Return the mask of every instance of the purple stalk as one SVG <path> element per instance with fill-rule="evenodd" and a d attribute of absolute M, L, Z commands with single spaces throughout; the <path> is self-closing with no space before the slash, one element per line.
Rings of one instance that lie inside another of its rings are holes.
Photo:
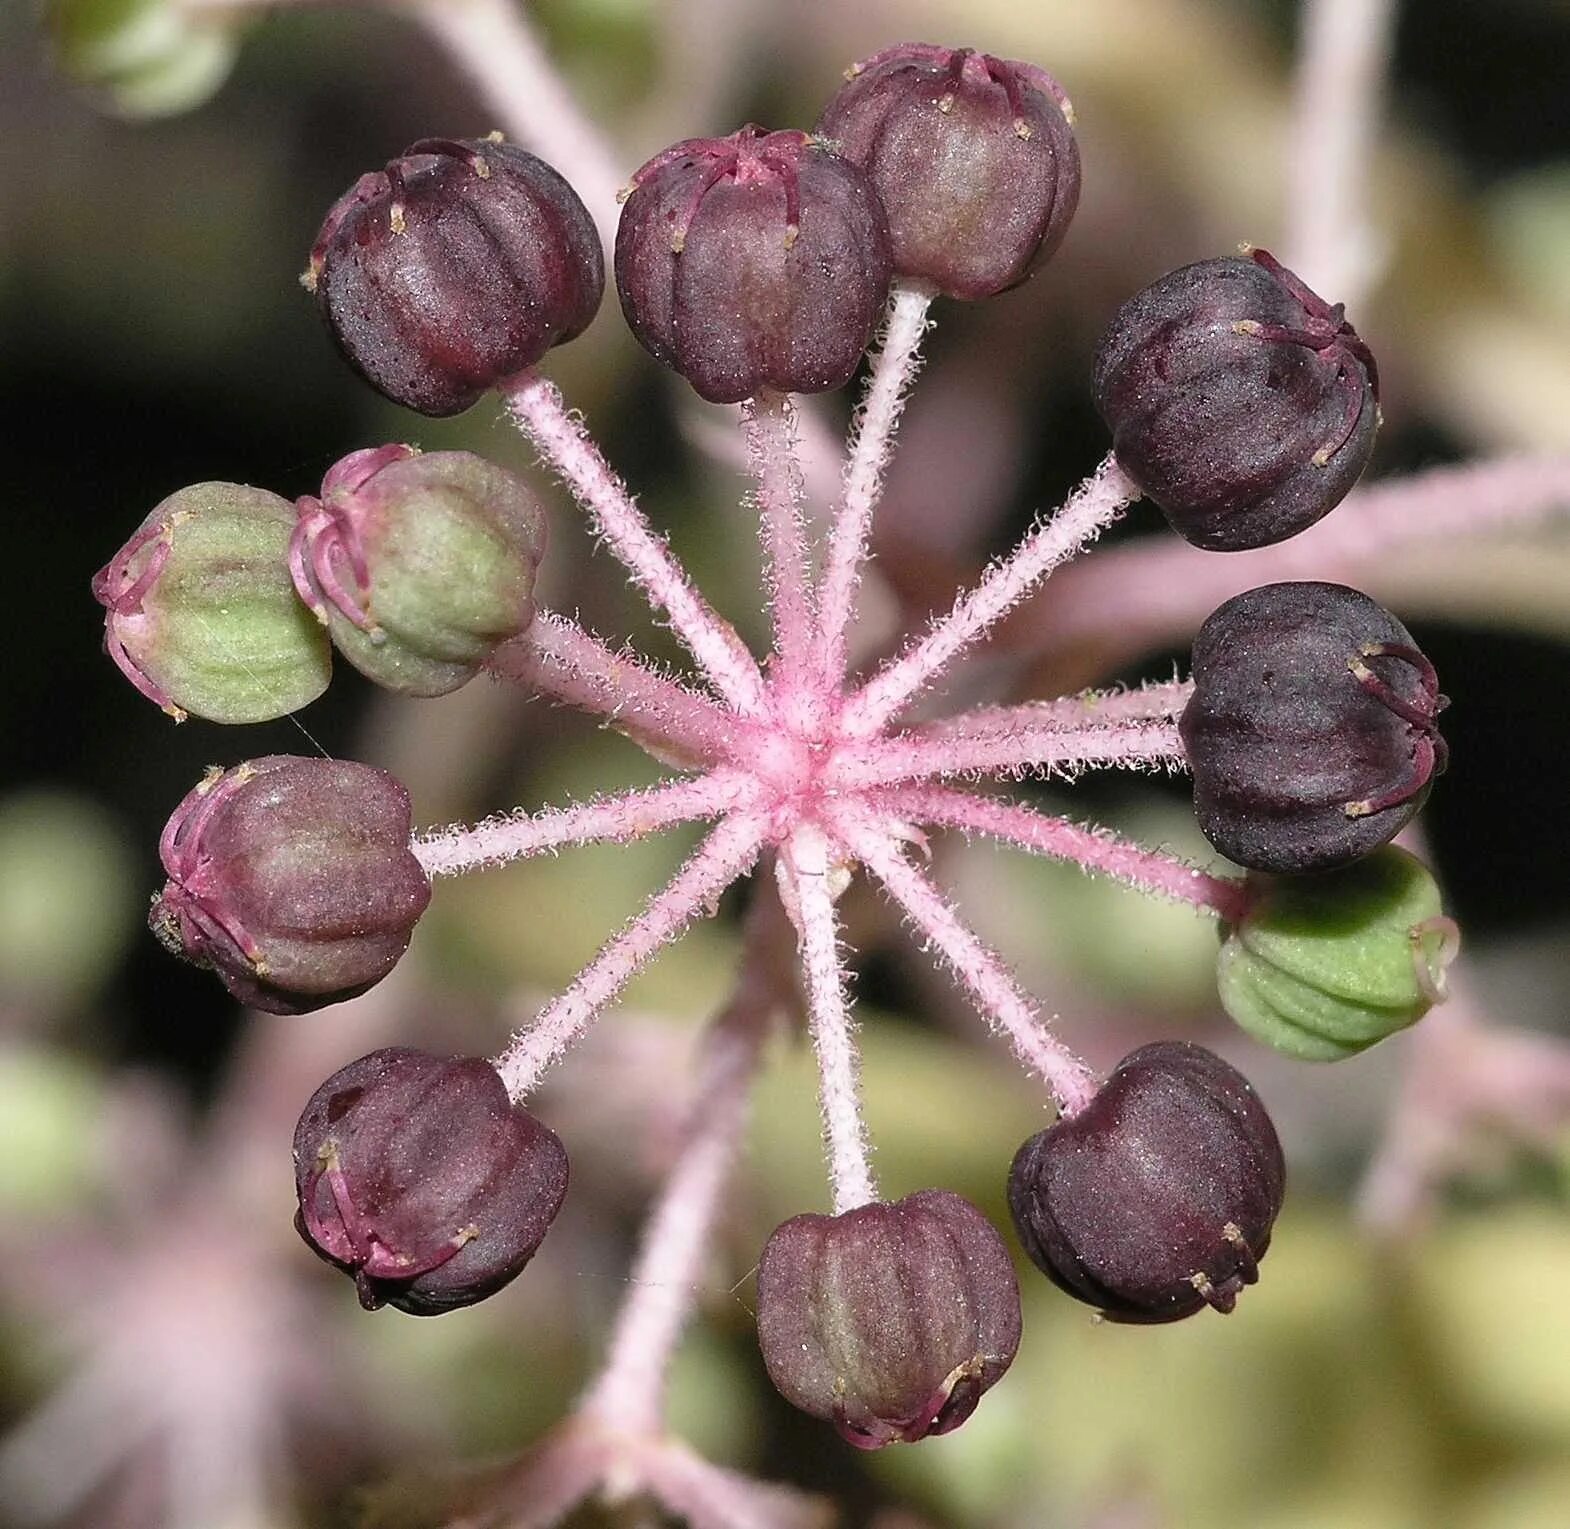
<path fill-rule="evenodd" d="M 1192 681 L 1175 680 L 1167 682 L 1153 682 L 1129 689 L 1106 691 L 1089 690 L 1061 699 L 1028 702 L 1015 705 L 972 708 L 956 716 L 939 719 L 913 728 L 908 736 L 929 740 L 945 739 L 966 740 L 1056 729 L 1070 730 L 1110 724 L 1178 720 L 1193 692 Z"/>
<path fill-rule="evenodd" d="M 870 1151 L 859 1102 L 859 1060 L 845 988 L 845 972 L 839 954 L 829 844 L 821 831 L 809 825 L 798 829 L 790 841 L 784 863 L 798 929 L 801 966 L 808 1005 L 810 1030 L 819 1068 L 823 1133 L 830 1161 L 833 1212 L 837 1215 L 877 1200 L 878 1195 L 870 1164 Z"/>
<path fill-rule="evenodd" d="M 494 1063 L 514 1101 L 524 1098 L 604 1006 L 613 1001 L 632 976 L 663 946 L 678 937 L 693 920 L 709 910 L 727 886 L 749 870 L 767 834 L 762 819 L 739 812 L 725 819 L 678 871 L 670 883 L 647 902 L 642 912 L 609 941 L 564 992 L 543 1008 L 532 1025 L 518 1031 Z"/>
<path fill-rule="evenodd" d="M 494 650 L 486 666 L 495 676 L 530 687 L 552 698 L 605 718 L 611 724 L 627 731 L 667 763 L 673 755 L 686 767 L 717 763 L 726 757 L 734 732 L 734 719 L 712 700 L 661 674 L 632 650 L 615 650 L 567 618 L 542 611 L 527 632 Z"/>
<path fill-rule="evenodd" d="M 625 843 L 679 824 L 717 817 L 744 804 L 755 789 L 742 773 L 724 769 L 693 779 L 679 779 L 657 787 L 600 798 L 568 807 L 547 807 L 534 814 L 503 814 L 470 827 L 462 824 L 421 833 L 413 842 L 414 853 L 429 876 L 454 875 L 494 867 L 566 846 L 611 841 Z"/>
<path fill-rule="evenodd" d="M 832 779 L 837 788 L 858 790 L 904 781 L 965 774 L 1021 774 L 1031 770 L 1070 776 L 1088 767 L 1147 768 L 1158 766 L 1181 767 L 1185 756 L 1175 722 L 1162 720 L 1077 728 L 1031 725 L 968 736 L 957 729 L 939 737 L 897 736 L 843 749 L 835 760 Z"/>
<path fill-rule="evenodd" d="M 1187 904 L 1229 922 L 1240 918 L 1245 901 L 1242 882 L 1212 875 L 1172 855 L 1140 846 L 1107 830 L 1044 814 L 1026 806 L 940 786 L 903 786 L 879 795 L 878 803 L 893 816 L 912 823 L 982 834 L 1021 849 L 1077 864 L 1088 872 L 1106 875 L 1144 892 Z"/>
<path fill-rule="evenodd" d="M 654 606 L 668 615 L 672 626 L 720 695 L 737 711 L 747 715 L 760 708 L 763 681 L 756 662 L 734 630 L 708 605 L 608 464 L 582 423 L 567 412 L 558 388 L 531 369 L 509 383 L 503 395 L 508 412 L 550 466 L 562 477 L 590 517 L 596 533 L 603 537 Z"/>
<path fill-rule="evenodd" d="M 773 609 L 775 669 L 785 684 L 801 672 L 814 620 L 804 512 L 804 486 L 797 455 L 797 413 L 788 395 L 766 392 L 740 406 L 749 466 L 757 485 L 756 496 L 761 538 L 765 554 L 765 579 Z"/>
<path fill-rule="evenodd" d="M 884 668 L 849 702 L 844 715 L 845 731 L 852 736 L 867 737 L 892 720 L 919 692 L 931 686 L 954 660 L 981 639 L 990 627 L 1060 565 L 1081 550 L 1112 524 L 1140 493 L 1110 455 L 1050 519 L 1036 528 L 1007 558 L 993 565 L 975 587 L 960 597 L 950 612 L 900 657 Z"/>
<path fill-rule="evenodd" d="M 874 512 L 881 497 L 885 472 L 892 454 L 894 434 L 911 385 L 920 365 L 919 348 L 934 293 L 924 282 L 897 280 L 892 288 L 882 342 L 872 361 L 863 401 L 856 420 L 845 471 L 842 496 L 831 526 L 821 589 L 816 669 L 825 686 L 839 687 L 847 669 L 847 640 Z"/>
<path fill-rule="evenodd" d="M 973 997 L 989 1027 L 1006 1035 L 1023 1065 L 1043 1078 L 1064 1115 L 1073 1115 L 1087 1105 L 1096 1092 L 1097 1081 L 1091 1070 L 1046 1028 L 1035 1009 L 1001 959 L 966 925 L 939 888 L 895 847 L 890 833 L 898 826 L 895 818 L 847 812 L 839 824 L 852 850 L 882 884 L 920 936 L 938 953 Z"/>
<path fill-rule="evenodd" d="M 1374 225 L 1368 187 L 1393 36 L 1393 0 L 1309 0 L 1304 9 L 1292 115 L 1287 239 L 1288 263 L 1312 287 L 1356 310 L 1379 264 L 1384 239 Z"/>
<path fill-rule="evenodd" d="M 1186 643 L 1210 610 L 1244 590 L 1279 581 L 1307 578 L 1348 582 L 1379 597 L 1386 586 L 1402 588 L 1406 607 L 1422 592 L 1421 575 L 1403 576 L 1395 550 L 1437 548 L 1460 539 L 1516 530 L 1524 533 L 1570 511 L 1570 456 L 1507 455 L 1483 462 L 1449 466 L 1356 489 L 1338 510 L 1298 536 L 1271 547 L 1218 556 L 1171 537 L 1113 547 L 1065 572 L 1049 599 L 1031 603 L 1017 615 L 1004 640 L 1013 653 L 1062 652 L 1088 641 L 1098 643 L 1105 665 L 1179 639 Z M 1511 614 L 1507 604 L 1490 609 L 1491 618 Z"/>
<path fill-rule="evenodd" d="M 743 962 L 730 998 L 714 1020 L 706 1039 L 682 1146 L 651 1213 L 603 1370 L 584 1396 L 579 1409 L 617 1430 L 654 1436 L 662 1431 L 669 1365 L 704 1272 L 711 1237 L 745 1125 L 748 1101 L 771 1018 L 784 1000 L 779 944 L 790 935 L 773 892 L 762 888 L 749 917 Z"/>

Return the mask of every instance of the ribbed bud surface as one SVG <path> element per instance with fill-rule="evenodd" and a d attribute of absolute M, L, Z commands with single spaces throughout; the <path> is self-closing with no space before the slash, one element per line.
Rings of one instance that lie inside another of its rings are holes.
<path fill-rule="evenodd" d="M 355 996 L 385 976 L 402 955 L 430 898 L 430 883 L 410 847 L 410 804 L 406 790 L 387 773 L 352 761 L 270 756 L 211 773 L 183 801 L 164 829 L 159 851 L 169 880 L 151 908 L 150 925 L 169 950 L 198 965 L 212 968 L 236 999 L 270 1013 L 303 1013 Z"/>
<path fill-rule="evenodd" d="M 1159 1042 L 1136 1050 L 1120 1063 L 1087 1107 L 1025 1142 L 1015 1157 L 1007 1183 L 1010 1206 L 1021 1241 L 1034 1262 L 1056 1285 L 1120 1322 L 1155 1323 L 1177 1320 L 1209 1306 L 1230 1313 L 1243 1286 L 1254 1282 L 1285 1192 L 1284 1157 L 1273 1124 L 1247 1080 L 1220 1057 L 1190 1042 Z"/>
<path fill-rule="evenodd" d="M 992 296 L 1025 280 L 1060 244 L 1076 210 L 1080 188 L 1080 162 L 1065 95 L 1054 80 L 1035 66 L 966 50 L 903 43 L 860 63 L 818 120 L 817 133 L 837 151 L 866 171 L 888 215 L 894 270 L 898 275 L 927 281 L 948 296 L 974 300 Z"/>
<path fill-rule="evenodd" d="M 320 1256 L 351 1275 L 367 1310 L 387 1304 L 414 1315 L 433 1315 L 485 1299 L 516 1277 L 538 1249 L 565 1197 L 569 1163 L 558 1137 L 520 1105 L 512 1104 L 494 1067 L 480 1057 L 441 1058 L 407 1048 L 385 1048 L 361 1058 L 333 1075 L 312 1095 L 295 1130 L 294 1153 L 298 1197 L 297 1230 Z"/>
<path fill-rule="evenodd" d="M 947 1432 L 960 1425 L 1012 1361 L 1020 1338 L 1019 1296 L 1012 1264 L 998 1233 L 975 1207 L 951 1192 L 927 1189 L 893 1204 L 869 1204 L 837 1216 L 802 1215 L 778 1227 L 764 1250 L 758 1273 L 758 1336 L 770 1377 L 787 1400 L 812 1415 L 831 1421 L 848 1441 L 866 1449 Z"/>

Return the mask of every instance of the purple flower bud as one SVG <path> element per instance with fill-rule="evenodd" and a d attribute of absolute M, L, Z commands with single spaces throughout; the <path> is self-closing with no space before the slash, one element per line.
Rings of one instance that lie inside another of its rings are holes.
<path fill-rule="evenodd" d="M 93 594 L 105 608 L 105 645 L 110 657 L 138 690 L 179 721 L 189 713 L 226 725 L 273 720 L 310 703 L 325 690 L 331 675 L 331 647 L 290 586 L 286 560 L 295 512 L 286 500 L 264 490 L 220 481 L 190 485 L 162 501 L 92 582 Z"/>
<path fill-rule="evenodd" d="M 887 222 L 876 194 L 860 169 L 796 131 L 772 132 L 749 125 L 728 138 L 682 141 L 649 161 L 634 176 L 620 220 L 615 253 L 617 285 L 624 313 L 637 339 L 662 363 L 685 377 L 702 397 L 714 402 L 738 402 L 764 389 L 815 393 L 847 383 L 864 352 L 885 299 L 891 274 Z"/>
<path fill-rule="evenodd" d="M 820 118 L 816 130 L 837 151 L 866 171 L 887 212 L 896 274 L 927 281 L 949 296 L 973 300 L 989 297 L 1023 282 L 1060 244 L 1076 209 L 1080 188 L 1080 162 L 1067 98 L 1058 83 L 1038 67 L 974 52 L 912 43 L 889 48 L 855 66 Z"/>
<path fill-rule="evenodd" d="M 1009 1366 L 1019 1343 L 1021 1322 L 1018 1287 L 1011 1261 L 999 1234 L 973 1205 L 951 1192 L 926 1189 L 893 1204 L 869 1204 L 837 1216 L 801 1215 L 775 1229 L 759 1265 L 757 1321 L 761 1348 L 771 1380 L 789 1402 L 814 1416 L 831 1421 L 848 1442 L 870 1450 L 897 1440 L 912 1442 L 959 1427 Z"/>
<path fill-rule="evenodd" d="M 1337 306 L 1328 305 L 1267 253 L 1256 249 L 1249 258 L 1212 259 L 1173 271 L 1123 304 L 1100 343 L 1094 375 L 1095 405 L 1113 434 L 1116 460 L 1186 540 L 1206 550 L 1235 552 L 1286 540 L 1319 520 L 1344 498 L 1367 465 L 1379 420 L 1377 371 L 1373 356 Z"/>
<path fill-rule="evenodd" d="M 569 184 L 545 162 L 498 138 L 478 140 L 421 140 L 379 172 L 367 173 L 332 207 L 313 247 L 304 283 L 315 295 L 334 338 L 351 365 L 385 396 L 423 414 L 440 417 L 463 412 L 488 390 L 532 365 L 551 348 L 580 334 L 594 317 L 604 290 L 603 254 L 593 220 Z"/>
<path fill-rule="evenodd" d="M 410 847 L 411 811 L 407 791 L 384 771 L 348 761 L 270 756 L 211 772 L 182 802 L 164 829 L 159 852 L 170 881 L 152 904 L 149 925 L 172 953 L 214 970 L 235 998 L 269 1013 L 304 1013 L 355 996 L 386 976 L 403 953 L 430 898 L 430 883 Z"/>
<path fill-rule="evenodd" d="M 1326 870 L 1355 861 L 1391 839 L 1416 813 L 1448 758 L 1436 716 L 1445 705 L 1434 669 L 1400 621 L 1364 594 L 1337 584 L 1291 581 L 1255 588 L 1224 603 L 1204 622 L 1193 648 L 1194 691 L 1179 724 L 1194 782 L 1195 806 L 1202 832 L 1221 853 L 1251 869 L 1282 874 Z"/>
<path fill-rule="evenodd" d="M 1283 1199 L 1286 1167 L 1272 1122 L 1247 1080 L 1217 1055 L 1189 1042 L 1160 1042 L 1142 1047 L 1123 1059 L 1087 1107 L 1026 1141 L 1015 1157 L 1008 1180 L 1009 1205 L 1022 1243 L 1034 1262 L 1056 1285 L 1119 1322 L 1158 1323 L 1187 1317 L 1207 1305 L 1230 1313 L 1243 1286 L 1254 1282 Z"/>
<path fill-rule="evenodd" d="M 293 1148 L 298 1198 L 297 1229 L 318 1255 L 351 1275 L 366 1310 L 389 1304 L 413 1315 L 434 1315 L 484 1299 L 511 1281 L 536 1253 L 564 1199 L 568 1177 L 567 1155 L 557 1135 L 509 1097 L 496 1069 L 479 1057 L 440 1058 L 418 1050 L 396 1047 L 374 1051 L 333 1074 L 313 1095 L 296 1126 Z"/>
<path fill-rule="evenodd" d="M 533 620 L 535 575 L 544 550 L 546 526 L 543 510 L 527 485 L 514 475 L 468 452 L 417 453 L 409 446 L 395 445 L 354 452 L 327 473 L 320 497 L 302 497 L 288 559 L 296 590 L 327 626 L 338 649 L 368 678 L 399 693 L 422 696 L 443 695 L 467 682 L 498 644 L 523 632 Z"/>

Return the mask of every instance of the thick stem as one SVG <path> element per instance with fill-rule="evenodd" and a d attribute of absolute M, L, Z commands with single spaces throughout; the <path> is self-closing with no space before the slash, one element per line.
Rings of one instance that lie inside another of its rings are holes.
<path fill-rule="evenodd" d="M 1291 135 L 1286 264 L 1328 300 L 1356 309 L 1378 264 L 1378 234 L 1373 226 L 1369 180 L 1385 78 L 1393 39 L 1394 0 L 1306 0 L 1299 55 Z"/>
<path fill-rule="evenodd" d="M 817 669 L 824 685 L 839 685 L 846 675 L 846 649 L 860 573 L 865 558 L 873 514 L 881 497 L 884 474 L 892 453 L 893 437 L 909 388 L 920 366 L 919 350 L 934 292 L 922 282 L 900 280 L 893 286 L 881 345 L 872 363 L 847 460 L 841 499 L 831 527 L 820 598 Z"/>
<path fill-rule="evenodd" d="M 806 825 L 793 835 L 788 850 L 786 869 L 791 883 L 811 1035 L 818 1062 L 823 1133 L 830 1163 L 833 1211 L 837 1215 L 877 1200 L 878 1195 L 870 1164 L 869 1145 L 859 1103 L 859 1060 L 845 988 L 845 974 L 840 957 L 827 841 L 820 830 Z"/>
<path fill-rule="evenodd" d="M 762 882 L 749 917 L 743 960 L 731 997 L 715 1019 L 709 1033 L 680 1151 L 651 1214 L 603 1369 L 584 1397 L 581 1410 L 628 1434 L 658 1435 L 662 1430 L 668 1368 L 701 1280 L 710 1239 L 745 1125 L 749 1093 L 759 1065 L 768 1022 L 781 1003 L 788 974 L 780 946 L 788 947 L 791 932 L 772 890 Z"/>
<path fill-rule="evenodd" d="M 1088 767 L 1113 767 L 1131 769 L 1183 766 L 1185 757 L 1176 723 L 1161 720 L 1076 728 L 1027 726 L 1012 732 L 985 732 L 978 736 L 902 737 L 874 739 L 838 752 L 830 778 L 835 788 L 854 789 L 961 774 L 1038 772 L 1069 777 Z"/>
<path fill-rule="evenodd" d="M 520 0 L 407 0 L 411 15 L 443 46 L 509 135 L 546 160 L 571 183 L 593 216 L 609 253 L 619 217 L 617 194 L 622 177 L 616 153 L 580 107 L 542 47 Z"/>
<path fill-rule="evenodd" d="M 879 794 L 877 805 L 902 821 L 981 834 L 1034 853 L 1072 862 L 1090 872 L 1106 875 L 1147 893 L 1181 902 L 1230 922 L 1240 918 L 1245 904 L 1242 882 L 1210 875 L 1175 856 L 1140 846 L 1105 829 L 1089 827 L 1036 811 L 1026 806 L 942 786 L 904 786 Z"/>
<path fill-rule="evenodd" d="M 949 664 L 982 638 L 989 628 L 1063 562 L 1092 542 L 1140 493 L 1110 455 L 1050 519 L 1039 526 L 1006 559 L 990 568 L 979 584 L 963 596 L 916 644 L 878 673 L 847 705 L 844 716 L 847 733 L 866 738 L 892 720 L 914 696 L 937 680 Z"/>
<path fill-rule="evenodd" d="M 589 516 L 594 528 L 624 565 L 655 608 L 668 614 L 672 627 L 720 695 L 737 710 L 750 715 L 761 705 L 763 682 L 757 664 L 733 628 L 711 609 L 605 460 L 582 422 L 568 413 L 558 389 L 531 368 L 503 386 L 503 398 L 510 415 L 551 467 L 563 478 Z"/>
<path fill-rule="evenodd" d="M 541 611 L 525 634 L 495 648 L 485 666 L 492 674 L 597 715 L 667 763 L 678 762 L 685 768 L 717 763 L 728 757 L 735 721 L 718 704 L 659 672 L 631 650 L 616 651 L 569 619 Z"/>
<path fill-rule="evenodd" d="M 408 17 L 427 31 L 466 78 L 505 134 L 545 159 L 572 184 L 593 215 L 606 250 L 610 250 L 618 220 L 619 156 L 581 109 L 546 54 L 524 12 L 524 0 L 174 0 L 178 7 L 196 17 L 210 17 L 282 9 L 322 9 L 346 3 Z"/>
<path fill-rule="evenodd" d="M 801 670 L 814 624 L 804 512 L 804 485 L 798 461 L 796 411 L 788 396 L 768 390 L 743 405 L 742 416 L 750 469 L 756 481 L 760 531 L 765 557 L 765 580 L 770 593 L 774 622 L 774 652 L 779 666 L 787 681 Z"/>
<path fill-rule="evenodd" d="M 839 821 L 855 854 L 876 876 L 916 930 L 940 954 L 977 1003 L 989 1027 L 1006 1035 L 1022 1064 L 1043 1078 L 1065 1116 L 1075 1114 L 1091 1101 L 1097 1086 L 1092 1070 L 1049 1031 L 1004 964 L 961 919 L 939 888 L 894 847 L 890 834 L 895 821 L 847 814 Z"/>
<path fill-rule="evenodd" d="M 421 833 L 413 842 L 414 853 L 429 876 L 456 875 L 498 866 L 565 846 L 613 841 L 625 843 L 683 823 L 718 817 L 744 803 L 751 787 L 748 778 L 736 771 L 720 770 L 698 778 L 673 781 L 662 786 L 597 799 L 567 807 L 547 807 L 534 814 L 502 814 L 473 826 L 459 825 Z"/>
<path fill-rule="evenodd" d="M 543 1009 L 531 1026 L 518 1031 L 494 1063 L 514 1101 L 523 1099 L 603 1007 L 613 1000 L 642 965 L 714 904 L 725 888 L 749 869 L 764 842 L 766 829 L 762 819 L 737 812 L 722 822 L 663 890 L 653 896 L 639 915 L 612 939 L 566 990 Z"/>

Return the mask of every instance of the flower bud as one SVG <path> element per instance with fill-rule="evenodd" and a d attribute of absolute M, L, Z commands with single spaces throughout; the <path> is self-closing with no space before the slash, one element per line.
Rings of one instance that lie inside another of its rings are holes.
<path fill-rule="evenodd" d="M 1192 657 L 1194 692 L 1178 724 L 1194 780 L 1195 809 L 1201 829 L 1216 849 L 1240 865 L 1267 872 L 1302 873 L 1349 864 L 1391 839 L 1417 812 L 1449 757 L 1436 720 L 1447 699 L 1439 693 L 1436 672 L 1400 622 L 1366 595 L 1340 585 L 1309 581 L 1272 584 L 1238 594 L 1211 614 L 1196 637 Z"/>
<path fill-rule="evenodd" d="M 1117 462 L 1187 541 L 1206 550 L 1233 551 L 1265 546 L 1292 537 L 1320 519 L 1344 498 L 1367 465 L 1379 419 L 1377 370 L 1370 350 L 1346 321 L 1341 305 L 1329 306 L 1263 250 L 1245 258 L 1210 259 L 1172 272 L 1124 303 L 1101 341 L 1094 370 L 1095 406 L 1113 434 Z"/>
<path fill-rule="evenodd" d="M 1351 1056 L 1419 1019 L 1444 996 L 1444 969 L 1458 952 L 1459 930 L 1443 913 L 1438 886 L 1427 868 L 1404 850 L 1388 845 L 1350 867 L 1310 877 L 1250 878 L 1250 906 L 1240 922 L 1226 931 L 1218 961 L 1218 987 L 1224 1009 L 1245 1031 L 1281 1052 L 1301 1060 L 1326 1061 Z"/>
<path fill-rule="evenodd" d="M 1284 1159 L 1273 1124 L 1247 1080 L 1214 1053 L 1188 1042 L 1159 1042 L 1126 1056 L 1086 1107 L 1027 1141 L 1016 1154 L 1008 1179 L 1009 1204 L 1022 1243 L 1035 1264 L 1059 1287 L 1122 1323 L 1160 1323 L 1187 1317 L 1207 1305 L 1230 1313 L 1243 1286 L 1255 1282 L 1284 1193 Z"/>
<path fill-rule="evenodd" d="M 293 1148 L 298 1199 L 297 1230 L 318 1255 L 351 1275 L 366 1310 L 390 1304 L 412 1315 L 434 1315 L 482 1300 L 514 1279 L 537 1251 L 564 1199 L 568 1177 L 567 1154 L 554 1132 L 510 1099 L 492 1064 L 475 1057 L 442 1058 L 398 1046 L 374 1051 L 333 1074 L 313 1095 L 296 1126 Z"/>
<path fill-rule="evenodd" d="M 816 131 L 833 149 L 865 170 L 886 209 L 896 274 L 926 281 L 948 296 L 973 300 L 992 296 L 1022 282 L 1059 246 L 1076 209 L 1080 188 L 1080 164 L 1068 100 L 1058 83 L 1036 66 L 964 50 L 902 43 L 855 65 L 819 120 Z"/>
<path fill-rule="evenodd" d="M 366 173 L 331 209 L 316 240 L 304 279 L 345 357 L 373 387 L 404 406 L 435 418 L 463 412 L 488 390 L 536 363 L 550 348 L 578 336 L 592 320 L 604 291 L 603 253 L 592 218 L 569 184 L 545 162 L 498 138 L 479 140 L 421 140 L 379 172 Z"/>
<path fill-rule="evenodd" d="M 702 397 L 713 402 L 737 402 L 768 388 L 784 392 L 816 392 L 842 386 L 855 371 L 883 306 L 891 274 L 887 222 L 876 194 L 860 169 L 796 131 L 773 132 L 749 125 L 728 138 L 680 142 L 648 162 L 634 175 L 622 213 L 615 248 L 616 279 L 623 311 L 636 338 L 657 360 L 685 377 Z"/>
<path fill-rule="evenodd" d="M 105 643 L 111 657 L 139 691 L 180 721 L 188 712 L 215 722 L 237 724 L 277 719 L 320 697 L 330 679 L 331 647 L 291 586 L 286 559 L 296 513 L 286 500 L 261 489 L 212 481 L 185 488 L 159 503 L 124 547 L 92 580 L 93 594 L 106 609 Z"/>
<path fill-rule="evenodd" d="M 999 1234 L 973 1205 L 948 1191 L 924 1190 L 893 1204 L 872 1203 L 837 1216 L 801 1215 L 775 1229 L 759 1265 L 757 1321 L 761 1348 L 771 1380 L 789 1402 L 814 1416 L 832 1421 L 847 1441 L 865 1449 L 949 1432 L 969 1418 L 980 1398 L 1006 1371 L 1018 1346 L 1021 1324 L 1018 1287 L 1010 1258 Z"/>
<path fill-rule="evenodd" d="M 410 847 L 411 813 L 407 791 L 384 771 L 348 761 L 272 756 L 211 772 L 182 802 L 164 829 L 159 850 L 169 881 L 152 906 L 149 925 L 172 953 L 214 970 L 236 999 L 269 1013 L 302 1013 L 355 996 L 386 976 L 403 953 L 430 898 L 430 883 Z"/>
<path fill-rule="evenodd" d="M 404 694 L 433 697 L 454 690 L 471 679 L 496 645 L 523 632 L 533 620 L 535 574 L 545 547 L 546 518 L 537 500 L 520 478 L 466 451 L 419 454 L 405 445 L 355 451 L 328 472 L 319 498 L 303 497 L 288 560 L 296 590 L 327 627 L 336 646 L 362 673 L 382 686 Z"/>
<path fill-rule="evenodd" d="M 106 108 L 125 117 L 146 118 L 178 114 L 204 104 L 227 79 L 239 50 L 242 28 L 240 17 L 204 13 L 174 0 L 47 0 L 45 12 L 56 64 L 65 75 L 92 89 Z"/>

